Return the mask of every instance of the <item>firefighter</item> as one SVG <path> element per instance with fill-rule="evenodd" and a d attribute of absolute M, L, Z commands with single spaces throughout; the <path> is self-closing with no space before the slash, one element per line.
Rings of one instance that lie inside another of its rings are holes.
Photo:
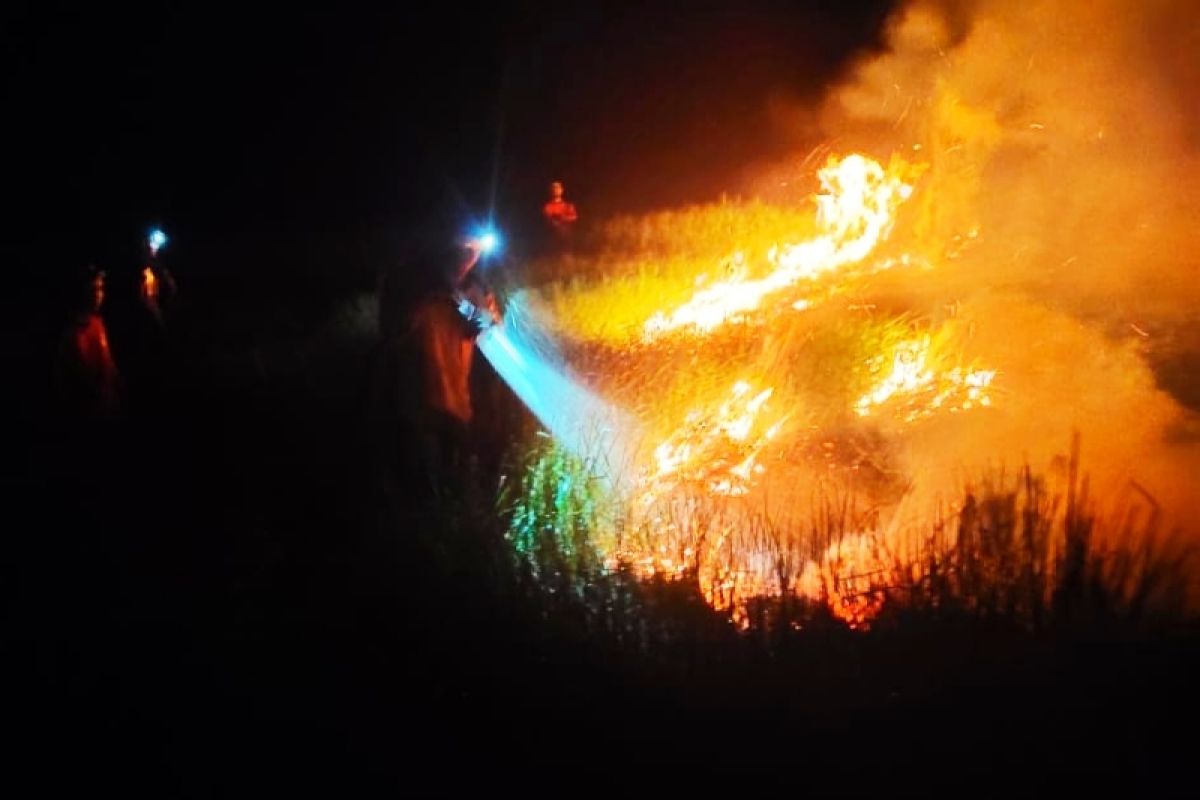
<path fill-rule="evenodd" d="M 564 198 L 564 187 L 560 181 L 555 181 L 550 184 L 550 197 L 543 207 L 543 216 L 558 239 L 563 241 L 568 240 L 578 219 L 578 215 L 575 205 Z"/>
<path fill-rule="evenodd" d="M 151 231 L 146 240 L 148 256 L 140 276 L 139 294 L 142 305 L 159 327 L 164 326 L 163 307 L 171 303 L 176 293 L 176 284 L 169 270 L 162 264 L 159 254 L 168 241 L 168 236 L 160 229 L 156 228 Z"/>
<path fill-rule="evenodd" d="M 487 327 L 501 320 L 495 296 L 482 280 L 476 268 L 483 250 L 478 240 L 468 240 L 448 256 L 450 270 L 449 281 L 425 297 L 416 309 L 411 322 L 411 334 L 417 342 L 420 354 L 421 416 L 426 470 L 435 482 L 461 486 L 460 480 L 465 472 L 474 469 L 473 421 L 475 416 L 471 393 L 471 376 L 476 339 Z"/>
<path fill-rule="evenodd" d="M 106 274 L 90 265 L 85 274 L 84 287 L 77 312 L 65 332 L 60 343 L 56 367 L 56 388 L 65 409 L 71 414 L 94 419 L 112 419 L 119 414 L 121 403 L 120 377 L 111 352 L 107 327 L 101 311 L 105 301 Z"/>
<path fill-rule="evenodd" d="M 476 337 L 490 324 L 500 320 L 496 298 L 474 271 L 483 252 L 479 241 L 470 240 L 419 261 L 390 276 L 381 293 L 381 327 L 384 338 L 374 360 L 372 385 L 373 412 L 384 425 L 391 428 L 389 406 L 399 411 L 399 448 L 415 458 L 403 459 L 410 476 L 428 484 L 438 493 L 461 487 L 463 475 L 471 469 L 473 410 L 470 383 Z"/>
<path fill-rule="evenodd" d="M 167 242 L 167 235 L 156 227 L 146 239 L 143 266 L 138 276 L 137 303 L 134 307 L 125 306 L 124 325 L 117 333 L 117 352 L 122 361 L 127 395 L 127 410 L 138 415 L 149 412 L 155 415 L 165 407 L 162 401 L 168 388 L 171 369 L 170 342 L 167 322 L 176 290 L 174 278 L 161 261 L 161 251 Z"/>
<path fill-rule="evenodd" d="M 448 280 L 421 299 L 411 319 L 411 335 L 415 337 L 423 357 L 421 383 L 425 409 L 454 429 L 465 428 L 470 423 L 472 416 L 468 379 L 473 358 L 474 340 L 481 330 L 469 311 L 465 315 L 460 307 L 465 299 L 465 288 L 481 253 L 474 242 L 468 242 L 458 251 L 450 254 L 451 265 L 438 265 L 438 270 L 449 269 Z"/>

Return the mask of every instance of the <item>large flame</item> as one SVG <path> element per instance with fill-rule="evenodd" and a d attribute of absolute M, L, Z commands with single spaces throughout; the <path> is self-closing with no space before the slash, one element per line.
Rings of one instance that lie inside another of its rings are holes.
<path fill-rule="evenodd" d="M 806 279 L 814 279 L 845 265 L 863 261 L 891 231 L 896 208 L 911 195 L 913 188 L 904 178 L 914 169 L 897 158 L 886 171 L 878 162 L 858 154 L 852 154 L 840 159 L 832 156 L 818 174 L 824 192 L 816 196 L 818 224 L 822 232 L 810 240 L 773 249 L 768 257 L 774 269 L 762 279 L 749 279 L 741 276 L 718 282 L 695 294 L 688 302 L 668 313 L 658 312 L 645 323 L 644 332 L 648 338 L 681 328 L 706 333 L 757 308 L 765 296 Z"/>
<path fill-rule="evenodd" d="M 683 520 L 677 508 L 666 514 L 674 495 L 738 498 L 749 494 L 766 471 L 764 456 L 788 419 L 784 409 L 769 409 L 773 388 L 754 389 L 748 381 L 738 379 L 728 397 L 709 409 L 693 409 L 655 448 L 638 482 L 633 521 L 656 532 L 640 549 L 627 542 L 611 559 L 631 565 L 642 574 L 680 575 L 693 568 L 705 599 L 745 622 L 745 599 L 788 592 L 827 603 L 834 613 L 854 626 L 867 625 L 883 601 L 872 581 L 889 567 L 875 538 L 860 534 L 847 535 L 806 561 L 792 585 L 784 587 L 774 569 L 778 556 L 763 540 L 747 541 L 735 530 L 746 521 L 727 522 L 720 530 L 697 534 L 697 519 Z M 643 327 L 647 341 L 671 330 L 704 335 L 759 308 L 764 297 L 804 280 L 816 279 L 867 259 L 893 228 L 896 208 L 913 193 L 906 177 L 919 171 L 895 157 L 888 168 L 864 156 L 853 154 L 843 158 L 831 157 L 818 174 L 824 191 L 816 196 L 818 235 L 800 243 L 771 248 L 771 273 L 757 279 L 746 277 L 742 253 L 735 260 L 739 273 L 704 289 L 676 308 L 655 313 Z M 963 368 L 933 353 L 930 335 L 897 343 L 891 353 L 875 355 L 867 366 L 876 381 L 854 404 L 853 413 L 863 418 L 887 407 L 908 423 L 943 410 L 954 412 L 991 405 L 988 389 L 996 372 Z M 911 263 L 911 256 L 880 260 L 870 271 L 886 269 L 897 263 Z M 812 305 L 803 298 L 790 305 L 799 311 Z M 666 542 L 673 537 L 685 540 L 674 547 Z M 681 515 L 698 513 L 692 506 Z M 707 541 L 704 554 L 698 542 Z"/>
<path fill-rule="evenodd" d="M 642 576 L 694 576 L 705 599 L 745 624 L 749 599 L 786 593 L 823 603 L 852 626 L 866 626 L 883 601 L 878 581 L 893 566 L 870 528 L 841 529 L 817 547 L 783 542 L 778 529 L 757 511 L 772 481 L 788 490 L 790 456 L 815 432 L 801 422 L 801 402 L 787 387 L 787 362 L 755 366 L 734 358 L 714 360 L 717 392 L 711 380 L 685 383 L 686 411 L 680 413 L 667 402 L 652 403 L 643 429 L 660 433 L 640 451 L 622 526 L 641 534 L 611 536 L 603 552 L 608 566 L 624 565 Z M 668 331 L 704 339 L 730 321 L 753 319 L 767 328 L 773 317 L 755 315 L 765 298 L 778 291 L 787 308 L 805 310 L 851 286 L 859 277 L 915 261 L 907 252 L 869 260 L 894 227 L 897 208 L 914 193 L 911 179 L 921 170 L 895 156 L 887 168 L 864 155 L 831 157 L 818 174 L 823 191 L 815 197 L 817 234 L 799 242 L 769 247 L 767 275 L 754 278 L 743 249 L 730 261 L 735 274 L 711 284 L 674 308 L 657 310 L 643 325 L 639 357 L 668 368 L 678 361 L 658 339 Z M 841 414 L 847 420 L 887 416 L 908 424 L 945 412 L 958 412 L 989 406 L 994 371 L 965 366 L 952 347 L 937 347 L 929 334 L 883 344 L 858 342 L 862 363 L 841 368 L 866 376 L 867 390 L 851 396 Z M 761 336 L 757 328 L 728 330 L 704 344 L 719 350 Z M 781 290 L 826 277 L 829 292 L 806 295 Z M 649 373 L 632 375 L 637 395 L 651 390 Z M 795 568 L 786 579 L 778 568 L 786 550 Z M 775 482 L 772 470 L 784 470 Z"/>

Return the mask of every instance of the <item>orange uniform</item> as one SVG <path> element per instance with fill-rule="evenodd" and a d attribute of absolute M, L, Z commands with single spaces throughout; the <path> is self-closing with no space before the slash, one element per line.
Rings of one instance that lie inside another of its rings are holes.
<path fill-rule="evenodd" d="M 98 311 L 80 315 L 65 336 L 59 358 L 59 375 L 60 387 L 75 410 L 89 415 L 107 417 L 115 415 L 119 409 L 119 377 L 109 344 L 106 326 Z"/>
<path fill-rule="evenodd" d="M 548 201 L 543 208 L 543 213 L 547 220 L 557 227 L 565 226 L 575 222 L 578 218 L 577 211 L 573 203 L 561 199 Z"/>
<path fill-rule="evenodd" d="M 435 296 L 423 303 L 416 311 L 413 317 L 414 332 L 423 355 L 421 380 L 425 407 L 448 415 L 465 424 L 470 422 L 472 414 L 469 380 L 474 352 L 475 332 L 455 307 L 449 297 Z"/>
<path fill-rule="evenodd" d="M 551 184 L 550 191 L 550 199 L 543 205 L 543 215 L 555 231 L 560 235 L 568 233 L 579 217 L 575 205 L 564 198 L 564 190 L 561 182 L 556 181 Z"/>

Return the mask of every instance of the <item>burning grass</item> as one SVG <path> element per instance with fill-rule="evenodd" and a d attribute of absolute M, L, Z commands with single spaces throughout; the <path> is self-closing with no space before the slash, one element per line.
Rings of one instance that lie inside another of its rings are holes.
<path fill-rule="evenodd" d="M 831 617 L 852 628 L 879 627 L 916 616 L 986 620 L 1033 630 L 1062 625 L 1167 622 L 1185 617 L 1191 554 L 1166 533 L 1160 508 L 1148 497 L 1114 515 L 1100 515 L 1079 466 L 1078 441 L 1069 456 L 1069 471 L 1062 482 L 1034 474 L 1027 466 L 1012 474 L 998 470 L 982 475 L 922 524 L 902 530 L 887 529 L 850 487 L 828 480 L 807 495 L 805 512 L 782 526 L 768 509 L 733 497 L 716 497 L 701 486 L 674 492 L 647 511 L 620 506 L 593 481 L 591 467 L 547 439 L 529 458 L 520 491 L 508 499 L 509 539 L 517 565 L 544 590 L 584 602 L 600 628 L 618 590 L 628 613 L 632 597 L 665 587 L 706 600 L 716 618 L 738 629 L 783 635 Z"/>
<path fill-rule="evenodd" d="M 667 303 L 684 302 L 698 286 L 725 277 L 752 264 L 763 264 L 770 247 L 799 231 L 811 231 L 816 223 L 811 210 L 783 208 L 756 201 L 730 201 L 638 216 L 622 216 L 601 222 L 581 249 L 566 262 L 558 258 L 545 259 L 529 266 L 530 278 L 548 308 L 556 330 L 587 341 L 624 345 L 639 339 L 646 320 Z"/>
<path fill-rule="evenodd" d="M 864 626 L 902 595 L 919 606 L 927 585 L 954 572 L 957 582 L 945 602 L 986 605 L 980 593 L 1004 594 L 1012 571 L 989 574 L 998 586 L 977 590 L 965 587 L 974 557 L 962 549 L 974 523 L 964 517 L 949 537 L 944 516 L 929 511 L 940 503 L 952 515 L 967 514 L 978 496 L 963 485 L 989 463 L 1047 464 L 1061 485 L 1075 486 L 1051 444 L 1076 429 L 1096 438 L 1104 513 L 1116 514 L 1113 487 L 1129 485 L 1131 456 L 1159 435 L 1174 412 L 1140 359 L 1069 317 L 1022 295 L 999 293 L 975 284 L 963 302 L 964 277 L 980 275 L 967 255 L 951 267 L 932 263 L 887 240 L 900 206 L 911 194 L 922 169 L 894 158 L 887 167 L 859 155 L 826 162 L 813 214 L 749 204 L 723 204 L 610 223 L 586 253 L 560 263 L 574 277 L 544 285 L 520 307 L 557 339 L 564 358 L 592 391 L 639 421 L 638 457 L 617 492 L 603 498 L 585 478 L 597 466 L 540 447 L 513 515 L 512 542 L 527 559 L 552 551 L 567 559 L 554 573 L 569 581 L 611 573 L 690 582 L 712 608 L 748 626 L 759 602 L 817 605 L 853 626 Z M 1002 501 L 1036 518 L 1045 492 L 1027 468 L 1022 486 L 988 489 L 989 509 Z M 1070 523 L 1049 512 L 1047 518 L 1063 535 L 1037 543 L 1038 561 L 1066 571 Z M 1060 574 L 1036 572 L 1038 592 L 1053 594 Z M 1104 542 L 1123 549 L 1116 560 L 1131 564 L 1132 541 Z M 1102 591 L 1129 599 L 1124 577 Z M 1108 525 L 1105 536 L 1133 535 L 1118 525 Z M 1109 555 L 1093 548 L 1087 557 L 1108 565 Z M 772 242 L 786 224 L 795 229 Z M 1012 536 L 1033 536 L 1028 525 Z"/>

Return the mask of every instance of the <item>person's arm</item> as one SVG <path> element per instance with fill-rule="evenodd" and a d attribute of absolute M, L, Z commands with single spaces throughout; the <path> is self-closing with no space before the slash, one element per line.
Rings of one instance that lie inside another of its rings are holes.
<path fill-rule="evenodd" d="M 502 324 L 503 320 L 495 294 L 476 280 L 471 280 L 456 293 L 459 312 L 470 325 L 476 335 L 492 326 Z"/>
<path fill-rule="evenodd" d="M 465 256 L 456 273 L 456 286 L 460 288 L 462 287 L 467 277 L 478 262 L 482 254 L 482 248 L 479 242 L 472 239 L 464 243 Z"/>

